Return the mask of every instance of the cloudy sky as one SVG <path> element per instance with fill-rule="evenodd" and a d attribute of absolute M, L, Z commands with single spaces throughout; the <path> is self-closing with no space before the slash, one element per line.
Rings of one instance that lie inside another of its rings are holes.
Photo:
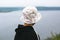
<path fill-rule="evenodd" d="M 4 7 L 8 6 L 9 7 L 13 6 L 13 7 L 26 6 L 30 5 L 33 6 L 45 6 L 54 7 L 55 6 L 60 7 L 60 0 L 0 0 L 0 7 Z"/>

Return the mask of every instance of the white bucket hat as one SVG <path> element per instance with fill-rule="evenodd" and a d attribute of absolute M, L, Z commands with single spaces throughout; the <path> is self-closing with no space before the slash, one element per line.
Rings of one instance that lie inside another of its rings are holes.
<path fill-rule="evenodd" d="M 24 8 L 22 12 L 23 14 L 20 18 L 21 21 L 28 24 L 32 24 L 38 22 L 41 18 L 41 14 L 39 13 L 38 12 L 36 8 L 31 6 Z"/>

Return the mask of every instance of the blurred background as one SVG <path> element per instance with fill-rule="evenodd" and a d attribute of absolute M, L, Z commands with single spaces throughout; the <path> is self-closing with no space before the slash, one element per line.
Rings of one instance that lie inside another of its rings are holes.
<path fill-rule="evenodd" d="M 29 6 L 35 6 L 38 10 L 38 12 L 40 12 L 42 16 L 42 19 L 34 25 L 34 28 L 36 32 L 40 35 L 41 39 L 42 40 L 46 39 L 47 38 L 53 36 L 50 34 L 59 34 L 60 32 L 60 0 L 0 0 L 0 40 L 14 40 L 15 32 L 15 28 L 17 28 L 18 24 L 22 24 L 24 23 L 20 21 L 20 17 L 22 16 L 22 11 L 24 7 Z M 58 40 L 57 38 L 56 40 Z M 60 38 L 60 37 L 59 36 L 59 38 Z"/>

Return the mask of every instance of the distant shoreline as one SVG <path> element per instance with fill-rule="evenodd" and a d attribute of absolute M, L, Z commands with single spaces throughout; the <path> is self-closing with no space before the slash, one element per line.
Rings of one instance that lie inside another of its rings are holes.
<path fill-rule="evenodd" d="M 0 7 L 0 12 L 10 12 L 14 11 L 23 10 L 24 7 Z M 56 10 L 60 10 L 60 7 L 35 7 L 40 11 L 45 11 Z"/>

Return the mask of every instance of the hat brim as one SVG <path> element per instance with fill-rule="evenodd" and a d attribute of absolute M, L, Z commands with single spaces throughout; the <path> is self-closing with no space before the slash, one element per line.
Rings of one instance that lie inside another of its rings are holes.
<path fill-rule="evenodd" d="M 37 22 L 42 18 L 40 13 L 37 13 L 35 24 Z M 20 18 L 20 21 L 24 22 L 24 17 L 22 15 Z"/>

